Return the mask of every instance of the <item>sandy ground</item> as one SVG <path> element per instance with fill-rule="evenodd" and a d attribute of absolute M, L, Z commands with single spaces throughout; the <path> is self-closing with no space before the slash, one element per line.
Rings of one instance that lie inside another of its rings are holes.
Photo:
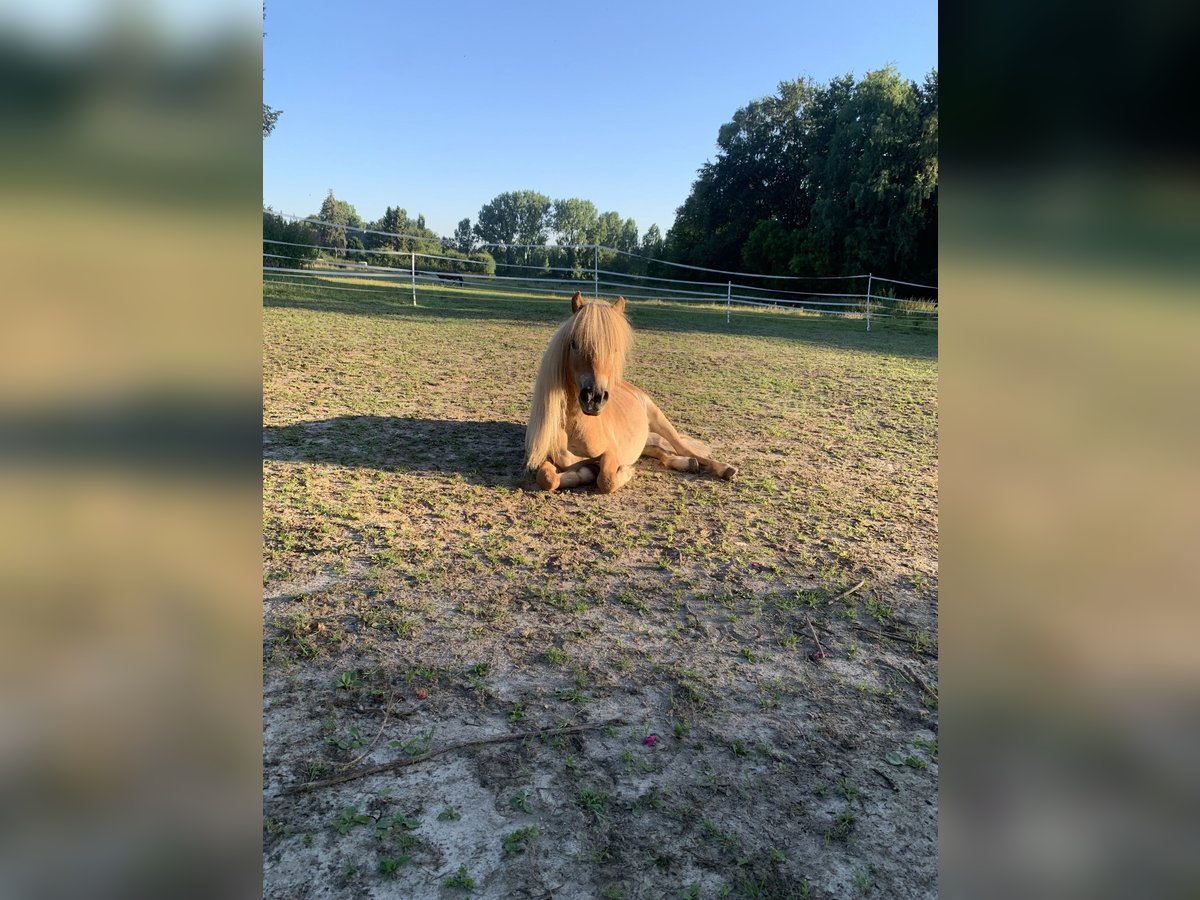
<path fill-rule="evenodd" d="M 471 370 L 439 368 L 438 341 L 477 347 L 479 368 L 529 371 L 551 329 L 540 310 L 506 319 L 358 309 L 345 316 L 286 296 L 266 309 L 264 472 L 264 869 L 266 897 L 931 897 L 937 894 L 937 662 L 936 335 L 871 335 L 783 316 L 734 336 L 675 332 L 633 312 L 642 352 L 657 361 L 630 372 L 678 422 L 742 470 L 733 483 L 669 472 L 644 459 L 633 482 L 617 495 L 535 493 L 519 479 L 523 396 L 476 404 Z M 304 783 L 477 739 L 583 724 L 588 731 L 463 748 L 380 774 L 305 792 Z M 736 380 L 742 390 L 709 397 L 679 386 L 701 363 L 714 379 Z"/>

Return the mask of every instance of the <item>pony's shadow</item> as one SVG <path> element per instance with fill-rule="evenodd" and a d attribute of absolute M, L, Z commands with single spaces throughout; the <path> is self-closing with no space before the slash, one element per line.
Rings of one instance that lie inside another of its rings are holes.
<path fill-rule="evenodd" d="M 263 427 L 263 459 L 279 461 L 302 461 L 397 472 L 457 473 L 473 483 L 516 485 L 522 480 L 522 459 L 525 425 L 511 422 L 438 420 L 434 419 L 347 415 L 283 426 Z"/>

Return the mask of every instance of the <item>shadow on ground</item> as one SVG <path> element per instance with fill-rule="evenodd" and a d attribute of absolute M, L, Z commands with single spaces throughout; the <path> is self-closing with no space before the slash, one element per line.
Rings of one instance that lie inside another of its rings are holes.
<path fill-rule="evenodd" d="M 390 471 L 456 473 L 475 483 L 517 485 L 522 479 L 522 459 L 525 425 L 511 422 L 440 420 L 415 418 L 349 415 L 282 426 L 268 426 L 263 429 L 263 456 L 265 460 L 308 462 Z"/>

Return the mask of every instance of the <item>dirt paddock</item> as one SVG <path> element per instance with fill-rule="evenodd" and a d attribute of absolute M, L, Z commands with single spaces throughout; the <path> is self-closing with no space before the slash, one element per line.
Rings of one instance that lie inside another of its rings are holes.
<path fill-rule="evenodd" d="M 630 303 L 635 345 L 626 371 L 678 426 L 740 469 L 735 481 L 672 472 L 644 459 L 630 484 L 614 495 L 530 491 L 520 474 L 524 423 L 536 364 L 568 301 L 471 296 L 448 286 L 423 290 L 415 309 L 401 296 L 351 291 L 344 281 L 287 286 L 268 282 L 264 302 L 264 887 L 266 897 L 932 897 L 937 895 L 937 334 L 902 322 L 864 324 L 780 312 L 723 310 L 658 303 Z M 380 773 L 310 790 L 302 786 L 366 766 L 407 761 L 458 743 L 582 725 L 587 729 L 465 746 Z"/>

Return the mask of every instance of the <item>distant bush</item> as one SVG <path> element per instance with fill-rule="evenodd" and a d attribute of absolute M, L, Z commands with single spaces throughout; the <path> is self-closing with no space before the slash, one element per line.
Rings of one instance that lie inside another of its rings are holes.
<path fill-rule="evenodd" d="M 312 226 L 304 222 L 289 222 L 268 208 L 263 210 L 263 264 L 268 267 L 291 268 L 302 268 L 306 262 L 314 260 L 318 257 L 316 234 Z M 267 241 L 277 241 L 281 243 L 267 243 Z"/>

